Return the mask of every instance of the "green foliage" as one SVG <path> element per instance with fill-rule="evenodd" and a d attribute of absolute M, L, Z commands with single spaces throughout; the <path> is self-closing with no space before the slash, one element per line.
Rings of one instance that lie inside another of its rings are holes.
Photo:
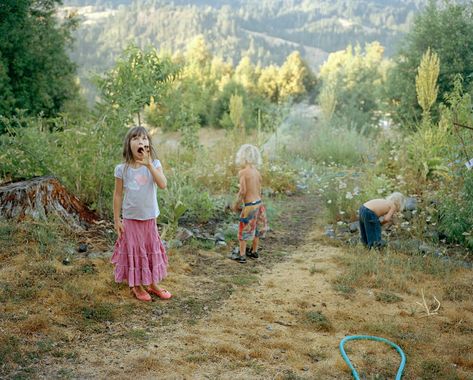
<path fill-rule="evenodd" d="M 309 323 L 313 326 L 314 326 L 317 331 L 329 331 L 333 330 L 333 327 L 330 321 L 322 312 L 315 311 L 311 311 L 306 313 L 306 318 Z"/>
<path fill-rule="evenodd" d="M 425 0 L 405 2 L 396 1 L 396 7 L 386 1 L 370 0 L 352 3 L 325 0 L 314 2 L 298 0 L 293 2 L 276 2 L 272 0 L 256 1 L 198 1 L 199 5 L 181 1 L 170 2 L 162 0 L 126 1 L 95 0 L 86 2 L 82 0 L 68 0 L 67 5 L 93 5 L 89 8 L 80 8 L 81 13 L 86 21 L 93 21 L 94 11 L 114 11 L 113 17 L 105 17 L 98 22 L 83 22 L 77 34 L 76 48 L 72 53 L 73 59 L 80 64 L 82 83 L 89 72 L 103 72 L 132 39 L 139 46 L 160 46 L 171 52 L 179 51 L 201 34 L 207 42 L 206 49 L 216 56 L 223 57 L 236 64 L 246 57 L 262 66 L 273 64 L 281 66 L 294 49 L 294 41 L 302 45 L 301 57 L 313 67 L 319 66 L 325 58 L 314 47 L 326 52 L 342 50 L 350 43 L 358 41 L 362 44 L 376 40 L 388 48 L 388 54 L 392 54 L 399 39 L 410 27 L 414 14 L 425 5 Z M 137 22 L 145 14 L 147 22 Z M 128 38 L 123 38 L 125 30 Z"/>
<path fill-rule="evenodd" d="M 473 250 L 473 172 L 463 170 L 463 183 L 456 189 L 451 187 L 441 192 L 441 202 L 439 205 L 439 228 L 451 241 L 460 242 Z"/>
<path fill-rule="evenodd" d="M 401 48 L 395 59 L 396 64 L 389 73 L 387 91 L 389 102 L 389 110 L 395 121 L 405 121 L 403 128 L 416 128 L 415 121 L 420 119 L 421 108 L 417 105 L 415 83 L 416 69 L 421 61 L 421 56 L 429 48 L 438 55 L 441 64 L 438 83 L 438 99 L 432 108 L 433 118 L 437 119 L 437 106 L 444 98 L 445 94 L 452 91 L 456 75 L 461 75 L 465 80 L 465 88 L 471 88 L 473 81 L 472 73 L 473 51 L 473 25 L 472 10 L 473 4 L 469 2 L 445 2 L 441 4 L 435 1 L 431 0 L 428 5 L 416 18 L 413 26 L 407 35 Z"/>
<path fill-rule="evenodd" d="M 446 123 L 442 123 L 437 126 L 425 123 L 410 137 L 407 147 L 408 157 L 410 169 L 424 181 L 429 178 L 447 176 L 448 172 L 445 162 L 450 144 L 451 140 L 450 136 L 450 132 Z"/>
<path fill-rule="evenodd" d="M 362 164 L 365 160 L 370 151 L 370 141 L 368 137 L 358 131 L 355 126 L 347 126 L 339 124 L 339 120 L 335 118 L 328 122 L 316 122 L 306 117 L 296 116 L 286 120 L 289 130 L 286 137 L 285 131 L 280 132 L 283 147 L 285 151 L 279 153 L 282 155 L 290 154 L 295 155 L 319 162 L 341 164 L 350 166 Z"/>
<path fill-rule="evenodd" d="M 326 119 L 333 114 L 332 108 L 340 126 L 355 126 L 358 131 L 367 131 L 371 128 L 376 127 L 380 116 L 379 110 L 381 106 L 380 101 L 380 96 L 384 83 L 384 77 L 388 62 L 383 59 L 384 48 L 377 42 L 365 45 L 364 52 L 359 45 L 354 47 L 348 46 L 345 50 L 330 54 L 327 60 L 320 68 L 320 76 L 322 83 L 322 89 L 320 95 L 320 99 Z"/>
<path fill-rule="evenodd" d="M 128 122 L 132 121 L 134 115 L 138 115 L 138 120 L 140 123 L 140 113 L 144 106 L 149 104 L 152 98 L 155 100 L 159 99 L 164 91 L 164 87 L 175 78 L 179 71 L 179 67 L 172 62 L 169 58 L 165 58 L 160 57 L 156 49 L 149 49 L 144 51 L 132 45 L 124 51 L 122 55 L 117 61 L 113 69 L 109 70 L 104 76 L 96 80 L 102 94 L 102 106 L 110 112 L 112 109 L 119 119 Z"/>
<path fill-rule="evenodd" d="M 355 220 L 357 216 L 357 211 L 363 200 L 364 199 L 359 188 L 356 183 L 357 177 L 348 175 L 345 171 L 337 171 L 337 167 L 331 167 L 332 170 L 320 180 L 318 190 L 325 205 L 326 217 L 329 222 L 335 222 L 339 220 Z"/>
<path fill-rule="evenodd" d="M 430 47 L 422 57 L 416 78 L 416 89 L 418 102 L 423 111 L 423 123 L 428 124 L 430 121 L 430 109 L 436 100 L 438 92 L 437 82 L 440 66 L 438 55 L 434 52 L 431 52 Z"/>
<path fill-rule="evenodd" d="M 50 131 L 45 126 L 46 120 L 25 118 L 20 119 L 16 118 L 9 120 L 7 125 L 9 133 L 0 137 L 0 177 L 16 180 L 45 175 L 54 175 L 70 190 L 83 201 L 106 216 L 111 210 L 114 178 L 111 173 L 120 156 L 123 137 L 126 130 L 119 124 L 113 124 L 105 125 L 102 121 L 96 122 L 89 120 L 77 124 L 65 117 L 61 121 L 61 130 Z M 9 127 L 14 123 L 26 126 L 19 128 Z"/>
<path fill-rule="evenodd" d="M 77 18 L 68 14 L 60 24 L 55 14 L 56 7 L 61 4 L 60 0 L 39 1 L 35 0 L 3 0 L 0 7 L 0 115 L 8 117 L 18 114 L 18 109 L 24 109 L 28 115 L 41 115 L 50 116 L 57 115 L 66 101 L 78 95 L 78 88 L 75 82 L 75 66 L 68 56 L 67 49 L 72 45 L 71 32 L 76 28 Z M 0 133 L 4 133 L 5 127 L 0 120 Z"/>
<path fill-rule="evenodd" d="M 312 90 L 315 85 L 315 78 L 312 74 L 306 62 L 302 58 L 299 52 L 295 51 L 289 55 L 279 71 L 279 94 L 282 99 L 286 99 L 291 98 L 299 100 L 310 91 Z"/>
<path fill-rule="evenodd" d="M 190 221 L 205 222 L 214 216 L 217 206 L 215 201 L 207 191 L 203 190 L 199 184 L 190 176 L 191 172 L 186 175 L 184 168 L 178 166 L 173 169 L 172 175 L 168 175 L 168 185 L 167 190 L 159 193 L 160 203 L 160 207 L 161 213 L 159 217 L 160 221 L 176 226 L 180 218 L 185 217 Z"/>
<path fill-rule="evenodd" d="M 81 307 L 81 311 L 82 317 L 86 320 L 93 322 L 97 322 L 112 321 L 114 320 L 114 312 L 115 305 L 109 303 L 105 303 L 96 301 L 93 304 Z"/>

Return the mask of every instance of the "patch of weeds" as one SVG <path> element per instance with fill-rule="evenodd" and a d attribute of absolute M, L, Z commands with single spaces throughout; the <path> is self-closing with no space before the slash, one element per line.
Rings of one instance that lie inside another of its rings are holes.
<path fill-rule="evenodd" d="M 37 242 L 40 254 L 45 255 L 50 257 L 54 254 L 54 250 L 58 245 L 58 237 L 55 232 L 57 230 L 50 225 L 46 223 L 29 223 L 29 226 L 24 226 L 27 228 L 28 234 L 33 240 Z"/>
<path fill-rule="evenodd" d="M 114 319 L 113 309 L 114 305 L 106 303 L 96 302 L 90 305 L 82 307 L 81 310 L 82 317 L 87 320 L 97 322 L 109 321 L 113 321 Z"/>
<path fill-rule="evenodd" d="M 11 284 L 7 283 L 0 283 L 0 302 L 5 302 L 13 297 L 13 290 Z"/>
<path fill-rule="evenodd" d="M 422 362 L 421 367 L 421 378 L 424 380 L 435 380 L 439 379 L 450 380 L 459 380 L 460 378 L 453 369 L 449 369 L 445 367 L 445 363 L 435 360 L 427 360 Z"/>
<path fill-rule="evenodd" d="M 44 277 L 49 277 L 55 274 L 56 274 L 57 270 L 56 269 L 51 262 L 38 262 L 34 267 L 34 272 L 37 276 Z"/>
<path fill-rule="evenodd" d="M 391 293 L 377 292 L 376 291 L 375 296 L 376 301 L 382 302 L 385 303 L 394 303 L 399 302 L 403 300 L 402 298 L 396 295 Z"/>
<path fill-rule="evenodd" d="M 127 332 L 127 337 L 133 340 L 138 342 L 147 340 L 148 338 L 146 331 L 142 329 L 132 329 Z"/>
<path fill-rule="evenodd" d="M 309 268 L 309 272 L 312 276 L 313 275 L 316 273 L 324 273 L 324 270 L 316 267 L 315 265 L 314 265 Z"/>
<path fill-rule="evenodd" d="M 20 349 L 20 343 L 19 339 L 15 337 L 10 335 L 11 336 L 4 336 L 0 338 L 0 363 L 5 364 L 11 362 L 19 364 L 23 362 L 23 356 Z"/>
<path fill-rule="evenodd" d="M 61 368 L 57 373 L 57 378 L 62 379 L 70 379 L 74 378 L 74 371 L 70 369 Z"/>
<path fill-rule="evenodd" d="M 312 350 L 308 352 L 307 355 L 310 359 L 312 363 L 316 363 L 327 358 L 327 354 L 325 352 L 316 350 Z"/>
<path fill-rule="evenodd" d="M 54 349 L 55 345 L 53 341 L 49 339 L 43 339 L 45 340 L 40 340 L 36 343 L 37 349 L 36 353 L 37 352 L 39 354 L 44 354 L 50 352 Z"/>
<path fill-rule="evenodd" d="M 15 228 L 13 224 L 7 224 L 1 223 L 0 226 L 0 244 L 2 247 L 2 253 L 0 256 L 0 258 L 12 256 L 14 252 L 14 250 L 8 252 L 8 248 L 13 248 L 16 244 L 16 242 L 14 238 Z"/>
<path fill-rule="evenodd" d="M 208 361 L 209 361 L 209 357 L 207 355 L 200 353 L 193 353 L 185 356 L 185 360 L 190 363 L 204 363 Z"/>
<path fill-rule="evenodd" d="M 285 370 L 282 375 L 281 379 L 284 380 L 302 380 L 303 378 L 299 376 L 291 370 Z"/>
<path fill-rule="evenodd" d="M 238 286 L 244 286 L 251 285 L 258 282 L 258 278 L 257 276 L 248 274 L 249 275 L 242 275 L 234 276 L 232 280 L 232 283 Z"/>
<path fill-rule="evenodd" d="M 286 256 L 287 256 L 288 253 L 284 251 L 276 251 L 272 253 L 271 252 L 271 256 L 277 258 L 282 258 Z"/>
<path fill-rule="evenodd" d="M 78 353 L 73 351 L 56 350 L 51 353 L 51 354 L 53 357 L 60 358 L 64 358 L 70 360 L 74 360 L 78 358 Z"/>
<path fill-rule="evenodd" d="M 444 298 L 448 300 L 456 302 L 460 302 L 468 300 L 471 296 L 473 292 L 473 284 L 449 284 L 444 290 Z"/>
<path fill-rule="evenodd" d="M 183 299 L 179 304 L 172 305 L 174 306 L 188 314 L 194 319 L 198 317 L 204 313 L 204 308 L 207 304 L 201 300 L 194 298 L 185 298 L 187 299 Z"/>
<path fill-rule="evenodd" d="M 94 263 L 85 263 L 87 264 L 83 264 L 79 269 L 79 272 L 85 274 L 94 274 L 98 272 Z"/>
<path fill-rule="evenodd" d="M 201 239 L 192 238 L 190 241 L 190 246 L 194 248 L 206 250 L 213 250 L 215 247 L 215 243 L 213 240 Z"/>
<path fill-rule="evenodd" d="M 356 292 L 354 287 L 348 285 L 343 283 L 337 283 L 332 286 L 332 287 L 334 290 L 340 293 L 342 293 L 346 295 L 350 295 L 355 293 Z"/>
<path fill-rule="evenodd" d="M 17 289 L 15 293 L 14 294 L 14 300 L 17 301 L 27 301 L 36 298 L 38 292 L 37 288 L 31 287 L 17 287 Z"/>
<path fill-rule="evenodd" d="M 320 312 L 316 311 L 311 311 L 306 313 L 306 318 L 309 323 L 316 328 L 317 331 L 330 331 L 334 328 L 333 327 L 331 323 L 327 318 L 327 317 Z"/>

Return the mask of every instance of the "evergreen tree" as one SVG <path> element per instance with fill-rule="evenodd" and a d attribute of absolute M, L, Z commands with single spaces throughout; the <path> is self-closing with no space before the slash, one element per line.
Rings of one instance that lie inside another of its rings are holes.
<path fill-rule="evenodd" d="M 78 88 L 75 82 L 75 66 L 67 56 L 66 49 L 71 46 L 71 31 L 76 27 L 76 19 L 72 16 L 67 16 L 61 24 L 56 17 L 56 6 L 61 4 L 61 0 L 1 0 L 0 5 L 0 115 L 8 117 L 14 115 L 17 109 L 23 109 L 29 115 L 37 115 L 52 116 L 58 113 L 65 102 L 77 95 Z"/>

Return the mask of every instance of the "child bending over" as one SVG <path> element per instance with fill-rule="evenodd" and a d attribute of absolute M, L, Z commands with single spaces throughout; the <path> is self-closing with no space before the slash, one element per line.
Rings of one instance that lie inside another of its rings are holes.
<path fill-rule="evenodd" d="M 258 258 L 258 252 L 259 238 L 263 237 L 268 228 L 267 224 L 266 211 L 261 199 L 261 187 L 262 179 L 257 167 L 262 163 L 260 152 L 255 146 L 248 144 L 244 144 L 239 149 L 236 155 L 236 163 L 241 169 L 238 174 L 239 178 L 239 190 L 236 201 L 233 207 L 234 211 L 241 211 L 240 218 L 238 235 L 239 243 L 239 256 L 234 258 L 241 263 L 246 263 L 246 251 L 247 241 L 252 240 L 252 244 L 251 249 L 248 253 L 248 257 L 254 258 Z M 243 202 L 245 207 L 240 207 Z"/>
<path fill-rule="evenodd" d="M 370 249 L 383 247 L 386 244 L 382 241 L 381 234 L 381 224 L 385 224 L 392 221 L 394 213 L 400 212 L 404 209 L 405 199 L 401 193 L 395 192 L 390 195 L 385 199 L 373 199 L 368 201 L 361 206 L 359 210 L 360 233 L 362 243 Z M 382 216 L 382 221 L 379 220 Z"/>

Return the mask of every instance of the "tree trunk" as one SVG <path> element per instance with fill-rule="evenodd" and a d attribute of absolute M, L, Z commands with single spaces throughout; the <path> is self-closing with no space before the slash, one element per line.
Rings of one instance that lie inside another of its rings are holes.
<path fill-rule="evenodd" d="M 75 227 L 86 227 L 90 224 L 99 220 L 98 216 L 81 203 L 78 198 L 68 192 L 64 186 L 54 177 L 46 176 L 44 177 L 39 177 L 24 181 L 12 183 L 0 187 L 0 220 L 9 220 L 20 221 L 28 217 L 37 220 L 46 220 L 49 216 L 54 215 L 58 216 L 67 223 Z"/>

